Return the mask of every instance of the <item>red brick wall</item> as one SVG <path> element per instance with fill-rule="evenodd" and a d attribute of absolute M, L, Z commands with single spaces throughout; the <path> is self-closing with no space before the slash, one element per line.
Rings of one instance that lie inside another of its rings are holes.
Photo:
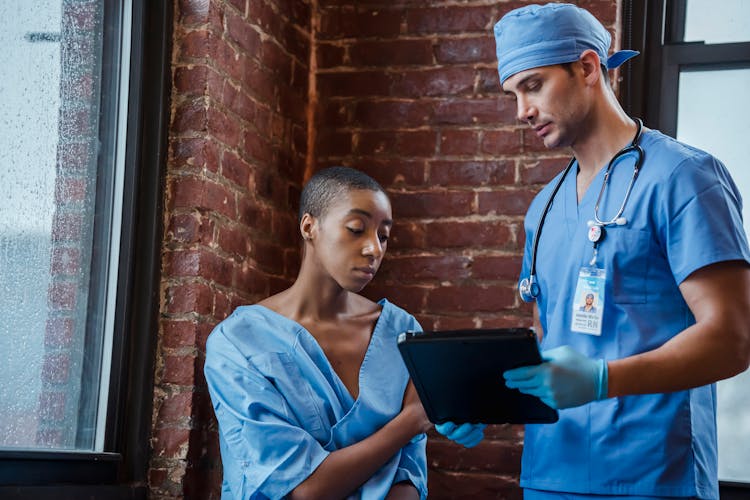
<path fill-rule="evenodd" d="M 221 473 L 216 426 L 202 374 L 206 337 L 215 324 L 226 317 L 235 306 L 256 301 L 289 286 L 298 271 L 299 251 L 295 212 L 307 154 L 307 113 L 311 17 L 309 4 L 301 0 L 179 0 L 175 2 L 172 105 L 161 295 L 161 315 L 155 389 L 150 484 L 152 498 L 219 498 Z"/>
<path fill-rule="evenodd" d="M 470 2 L 466 3 L 394 1 L 390 2 L 320 1 L 320 31 L 317 35 L 318 99 L 316 152 L 318 165 L 345 164 L 365 169 L 390 190 L 396 221 L 388 256 L 380 274 L 366 292 L 372 296 L 386 295 L 418 316 L 424 328 L 488 327 L 514 325 L 528 317 L 529 308 L 521 308 L 515 289 L 522 239 L 522 216 L 540 181 L 547 179 L 565 161 L 547 150 L 515 120 L 515 104 L 499 92 L 491 30 L 494 21 L 519 2 L 505 3 Z"/>
<path fill-rule="evenodd" d="M 218 498 L 221 474 L 215 424 L 202 377 L 205 337 L 237 304 L 254 302 L 289 285 L 299 265 L 295 209 L 302 179 L 316 168 L 340 163 L 362 168 L 384 184 L 392 198 L 396 223 L 384 267 L 366 293 L 375 299 L 384 296 L 415 314 L 426 328 L 486 327 L 530 324 L 530 308 L 517 300 L 515 288 L 523 242 L 522 218 L 531 196 L 566 163 L 565 152 L 547 150 L 515 120 L 514 104 L 500 94 L 495 67 L 491 26 L 503 13 L 523 2 L 378 0 L 181 0 L 176 2 L 173 109 L 167 188 L 160 339 L 157 362 L 151 482 L 152 498 Z M 481 446 L 467 451 L 433 435 L 429 443 L 430 498 L 521 498 L 517 484 L 523 431 L 521 426 L 494 426 Z M 616 26 L 619 0 L 580 1 L 610 26 Z"/>

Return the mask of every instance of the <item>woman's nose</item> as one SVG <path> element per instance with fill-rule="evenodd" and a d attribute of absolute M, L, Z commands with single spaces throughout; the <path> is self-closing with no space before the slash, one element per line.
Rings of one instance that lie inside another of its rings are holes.
<path fill-rule="evenodd" d="M 380 238 L 377 234 L 372 237 L 368 238 L 367 242 L 363 249 L 363 255 L 370 255 L 376 258 L 382 257 L 383 253 L 383 246 L 380 240 Z"/>

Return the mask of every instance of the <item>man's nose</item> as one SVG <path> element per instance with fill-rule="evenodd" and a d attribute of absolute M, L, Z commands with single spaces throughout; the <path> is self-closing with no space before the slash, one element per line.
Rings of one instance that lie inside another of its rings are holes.
<path fill-rule="evenodd" d="M 521 97 L 517 97 L 517 120 L 525 122 L 529 122 L 534 119 L 535 113 L 535 109 L 531 103 L 525 98 Z"/>

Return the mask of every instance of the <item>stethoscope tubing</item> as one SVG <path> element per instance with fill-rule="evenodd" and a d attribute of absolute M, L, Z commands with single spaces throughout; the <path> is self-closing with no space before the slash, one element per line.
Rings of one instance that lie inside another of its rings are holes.
<path fill-rule="evenodd" d="M 639 173 L 642 160 L 644 153 L 641 147 L 636 142 L 619 151 L 612 159 L 609 163 L 607 169 L 603 183 L 597 198 L 594 213 L 594 220 L 597 225 L 606 226 L 617 224 L 617 220 L 621 217 L 631 193 L 635 181 Z M 617 159 L 630 153 L 635 151 L 637 158 L 633 173 L 622 202 L 616 215 L 608 221 L 604 221 L 599 218 L 599 206 L 606 187 L 609 181 L 612 166 Z M 640 126 L 639 128 L 635 140 L 639 139 L 640 135 Z"/>
<path fill-rule="evenodd" d="M 605 177 L 596 202 L 594 213 L 594 221 L 598 226 L 620 225 L 619 221 L 629 198 L 635 181 L 638 176 L 644 157 L 643 149 L 639 146 L 643 124 L 639 118 L 634 118 L 637 128 L 636 133 L 630 144 L 616 153 L 609 162 L 606 169 Z M 617 159 L 634 151 L 637 156 L 633 174 L 620 207 L 616 215 L 610 221 L 603 221 L 598 217 L 599 206 L 610 177 L 612 168 Z M 521 280 L 519 284 L 519 293 L 522 299 L 526 302 L 534 301 L 539 296 L 540 290 L 539 286 L 536 282 L 536 265 L 537 253 L 540 237 L 546 217 L 557 194 L 565 179 L 575 163 L 577 158 L 572 157 L 552 191 L 545 205 L 535 231 L 532 246 L 530 273 L 528 277 Z"/>

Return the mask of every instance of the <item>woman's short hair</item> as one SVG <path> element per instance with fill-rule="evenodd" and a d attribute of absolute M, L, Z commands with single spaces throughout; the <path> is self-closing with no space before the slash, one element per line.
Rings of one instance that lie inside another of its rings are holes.
<path fill-rule="evenodd" d="M 306 212 L 315 217 L 322 217 L 327 211 L 330 205 L 342 194 L 354 190 L 367 190 L 386 193 L 380 184 L 365 173 L 352 168 L 340 166 L 336 166 L 323 169 L 315 173 L 304 186 L 300 197 L 299 222 Z"/>

